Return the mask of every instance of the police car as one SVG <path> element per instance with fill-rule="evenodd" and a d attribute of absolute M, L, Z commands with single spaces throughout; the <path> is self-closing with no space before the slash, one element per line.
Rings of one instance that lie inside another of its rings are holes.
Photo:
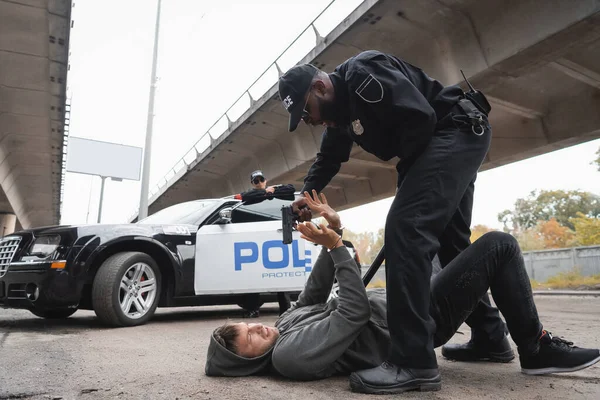
<path fill-rule="evenodd" d="M 278 292 L 289 292 L 294 299 L 302 289 L 311 271 L 313 262 L 320 251 L 319 247 L 300 238 L 298 232 L 293 231 L 293 243 L 285 245 L 282 240 L 281 207 L 292 202 L 275 198 L 249 205 L 233 198 L 187 201 L 162 210 L 134 224 L 108 225 L 54 226 L 21 231 L 0 239 L 0 307 L 29 309 L 35 315 L 46 318 L 67 318 L 79 309 L 93 310 L 103 323 L 113 326 L 131 326 L 143 324 L 151 318 L 157 307 L 168 307 L 231 304 L 243 306 L 249 293 L 261 293 L 261 301 L 274 301 Z"/>

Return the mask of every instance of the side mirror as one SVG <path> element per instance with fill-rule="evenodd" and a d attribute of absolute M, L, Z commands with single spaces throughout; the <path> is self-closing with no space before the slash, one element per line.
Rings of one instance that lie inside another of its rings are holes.
<path fill-rule="evenodd" d="M 224 224 L 231 223 L 233 209 L 230 207 L 223 209 L 219 211 L 219 220 L 216 222 L 219 224 Z"/>

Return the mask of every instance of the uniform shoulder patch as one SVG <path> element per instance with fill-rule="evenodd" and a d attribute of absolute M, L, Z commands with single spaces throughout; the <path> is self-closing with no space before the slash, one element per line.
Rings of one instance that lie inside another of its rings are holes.
<path fill-rule="evenodd" d="M 378 103 L 383 99 L 384 93 L 383 87 L 381 83 L 370 73 L 367 78 L 361 83 L 355 91 L 356 94 L 366 102 L 371 103 Z"/>

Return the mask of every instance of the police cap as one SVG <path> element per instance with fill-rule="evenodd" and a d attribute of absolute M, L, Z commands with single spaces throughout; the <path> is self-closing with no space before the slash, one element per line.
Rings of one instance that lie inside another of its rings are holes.
<path fill-rule="evenodd" d="M 305 104 L 304 97 L 309 90 L 314 76 L 319 72 L 317 68 L 309 64 L 302 64 L 292 68 L 279 78 L 279 94 L 285 108 L 290 114 L 288 131 L 292 132 L 296 129 L 301 119 Z"/>

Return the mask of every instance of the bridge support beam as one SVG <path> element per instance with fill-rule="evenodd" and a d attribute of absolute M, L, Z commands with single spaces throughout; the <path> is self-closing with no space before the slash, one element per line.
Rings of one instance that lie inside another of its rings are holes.
<path fill-rule="evenodd" d="M 3 237 L 12 234 L 15 230 L 16 223 L 17 219 L 15 214 L 11 212 L 0 212 L 0 236 Z"/>

